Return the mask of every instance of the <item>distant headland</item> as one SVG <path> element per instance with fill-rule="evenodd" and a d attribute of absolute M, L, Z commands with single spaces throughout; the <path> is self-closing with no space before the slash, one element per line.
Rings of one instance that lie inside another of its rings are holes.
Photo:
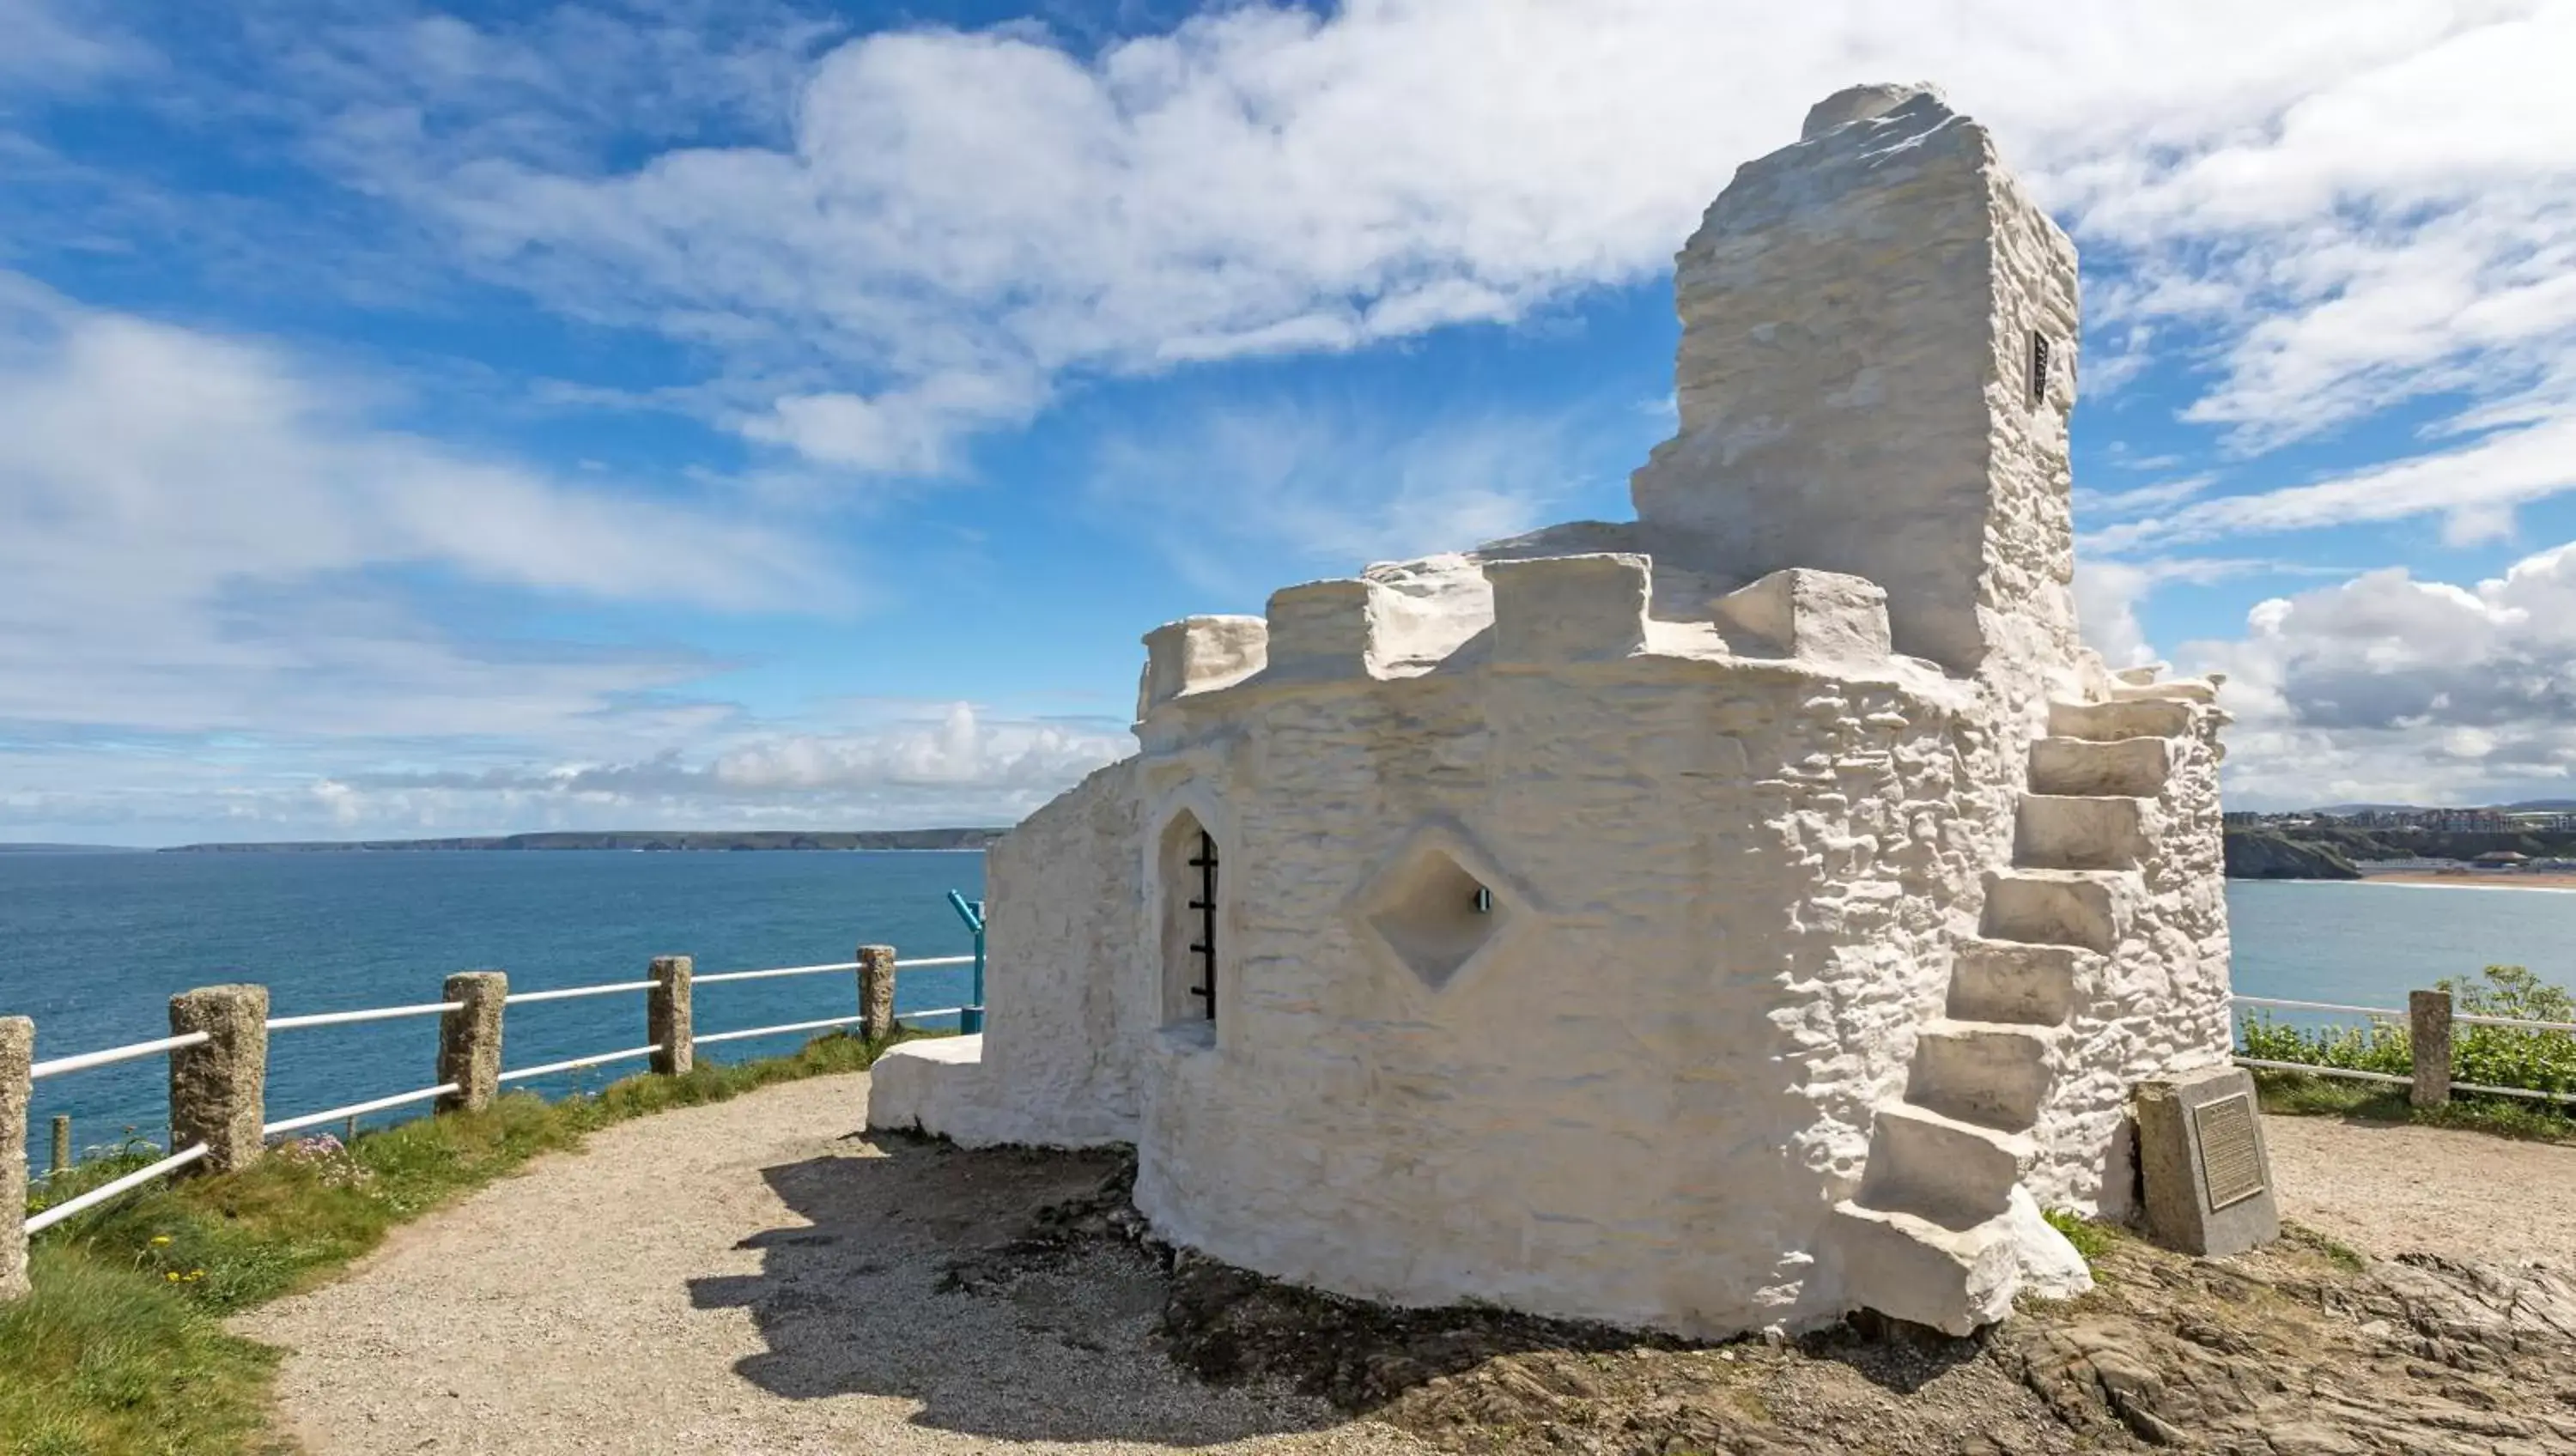
<path fill-rule="evenodd" d="M 731 851 L 984 850 L 1003 835 L 1005 829 L 976 827 L 867 831 L 561 831 L 509 835 L 401 840 L 204 843 L 169 847 L 163 853 L 509 851 L 591 850 L 679 852 Z"/>

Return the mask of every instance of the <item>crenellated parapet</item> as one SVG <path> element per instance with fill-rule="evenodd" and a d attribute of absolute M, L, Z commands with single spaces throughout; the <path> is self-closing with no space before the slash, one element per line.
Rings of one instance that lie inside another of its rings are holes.
<path fill-rule="evenodd" d="M 1229 615 L 1194 616 L 1161 626 L 1143 637 L 1148 656 L 1140 687 L 1137 718 L 1147 718 L 1156 707 L 1183 696 L 1228 687 L 1264 669 L 1268 658 L 1269 626 L 1263 618 Z"/>
<path fill-rule="evenodd" d="M 1263 675 L 1266 682 L 1309 682 L 1368 678 L 1371 674 L 1380 636 L 1381 586 L 1365 579 L 1335 579 L 1307 583 L 1280 589 L 1270 596 L 1266 611 L 1268 659 Z"/>
<path fill-rule="evenodd" d="M 1650 559 L 1636 554 L 1589 554 L 1494 562 L 1483 567 L 1493 591 L 1493 661 L 1500 665 L 1547 666 L 1630 657 L 1645 649 Z"/>

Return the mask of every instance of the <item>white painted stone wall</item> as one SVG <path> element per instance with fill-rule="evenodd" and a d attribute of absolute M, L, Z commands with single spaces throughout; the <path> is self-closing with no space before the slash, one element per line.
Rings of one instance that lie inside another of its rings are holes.
<path fill-rule="evenodd" d="M 991 850 L 987 865 L 988 1011 L 974 1060 L 958 1060 L 956 1047 L 921 1048 L 913 1056 L 883 1059 L 871 1094 L 871 1126 L 926 1128 L 969 1146 L 1008 1144 L 1077 1147 L 1134 1143 L 1142 1046 L 1152 1017 L 1139 1003 L 1150 956 L 1140 938 L 1143 865 L 1134 852 L 1141 835 L 1137 795 L 1138 761 L 1131 759 L 1104 768 L 1024 821 Z"/>
<path fill-rule="evenodd" d="M 2219 775 L 2221 711 L 2187 697 L 2176 697 L 2188 715 L 2188 730 L 2169 741 L 2172 764 L 2166 785 L 2150 804 L 2150 827 L 2140 865 L 2143 889 L 2119 949 L 2092 973 L 2079 978 L 2070 1034 L 2057 1050 L 2053 1088 L 2037 1131 L 2044 1155 L 2026 1181 L 2043 1207 L 2066 1208 L 2117 1220 L 2130 1217 L 2138 1207 L 2128 1097 L 2140 1081 L 2225 1063 L 2233 1044 Z"/>
<path fill-rule="evenodd" d="M 2080 1281 L 2035 1206 L 2124 1206 L 2123 1099 L 2136 1078 L 2225 1056 L 2225 927 L 2217 839 L 2214 711 L 2192 706 L 2152 792 L 2125 939 L 2076 983 L 2035 1125 L 1999 1143 L 2031 1150 L 2005 1216 L 1975 1230 L 1849 1251 L 1889 1226 L 1846 1214 L 1897 1104 L 1919 1094 L 1915 1050 L 1953 998 L 1954 948 L 1985 930 L 1987 884 L 2014 867 L 2032 749 L 2058 704 L 2126 693 L 2074 639 L 2067 434 L 2076 328 L 2073 249 L 2002 168 L 1984 131 L 1919 89 L 1885 88 L 1821 105 L 1802 142 L 1744 167 L 1679 259 L 1681 434 L 1636 474 L 1636 523 L 1585 523 L 1275 593 L 1263 617 L 1194 617 L 1148 635 L 1134 758 L 1097 775 L 1020 827 L 993 853 L 988 1031 L 978 1044 L 903 1049 L 879 1065 L 870 1124 L 920 1127 L 971 1143 L 1136 1143 L 1139 1205 L 1166 1238 L 1277 1276 L 1400 1304 L 1472 1299 L 1704 1335 L 1817 1324 L 1881 1299 L 1964 1328 L 2009 1303 L 2011 1266 Z M 1220 843 L 1215 1023 L 1186 995 L 1198 884 L 1179 863 L 1200 825 Z M 2125 821 L 2128 807 L 2055 805 L 2037 852 Z M 2051 347 L 2034 381 L 2032 333 Z"/>

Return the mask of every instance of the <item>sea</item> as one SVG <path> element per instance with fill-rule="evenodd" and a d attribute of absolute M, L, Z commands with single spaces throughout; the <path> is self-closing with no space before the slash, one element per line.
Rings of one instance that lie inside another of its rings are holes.
<path fill-rule="evenodd" d="M 35 1018 L 40 1060 L 167 1035 L 167 997 L 190 987 L 245 980 L 270 986 L 273 1016 L 435 1002 L 450 971 L 504 968 L 515 991 L 641 979 L 654 955 L 692 954 L 699 972 L 848 961 L 861 943 L 893 944 L 904 959 L 967 954 L 972 937 L 945 897 L 982 898 L 981 852 L 457 852 L 0 853 L 0 1012 Z M 2520 964 L 2561 985 L 2576 985 L 2576 892 L 2375 883 L 2231 881 L 2228 891 L 2239 994 L 2399 1009 L 2408 991 L 2494 964 Z M 433 1084 L 435 1022 L 423 1019 L 282 1031 L 272 1038 L 268 1107 L 273 1121 Z M 69 1113 L 79 1150 L 166 1139 L 164 1062 L 156 1058 L 41 1081 L 31 1122 L 41 1169 L 49 1117 Z M 643 997 L 626 995 L 514 1006 L 507 1016 L 505 1065 L 516 1069 L 644 1044 Z M 700 1034 L 856 1014 L 855 977 L 830 973 L 705 986 L 694 1002 Z M 953 1006 L 967 998 L 963 968 L 900 973 L 897 1012 Z M 550 1096 L 596 1087 L 641 1067 L 628 1061 L 527 1083 Z M 705 1049 L 712 1061 L 783 1053 L 803 1041 L 804 1032 Z M 367 1118 L 369 1126 L 416 1113 L 408 1109 Z"/>
<path fill-rule="evenodd" d="M 889 944 L 905 959 L 969 954 L 973 935 L 945 897 L 982 898 L 982 852 L 790 852 L 450 851 L 444 852 L 0 853 L 0 1014 L 33 1017 L 40 1060 L 169 1035 L 167 998 L 182 989 L 238 981 L 267 985 L 274 1016 L 436 1002 L 449 972 L 501 968 L 514 992 L 644 979 L 655 955 L 690 954 L 698 973 L 853 961 L 860 944 Z M 272 1122 L 435 1085 L 436 1020 L 423 1018 L 274 1032 L 266 1100 Z M 72 1115 L 75 1150 L 105 1148 L 132 1137 L 166 1145 L 166 1061 L 155 1058 L 40 1080 L 30 1125 L 43 1169 L 52 1114 Z M 511 1006 L 505 1019 L 505 1068 L 534 1066 L 646 1045 L 644 996 L 628 994 Z M 857 1014 L 856 975 L 842 972 L 702 986 L 692 1000 L 699 1035 Z M 955 1006 L 967 1000 L 968 968 L 898 971 L 897 1012 Z M 640 1058 L 524 1083 L 549 1096 L 594 1088 L 642 1069 Z M 708 1061 L 785 1054 L 816 1033 L 803 1032 L 706 1047 Z M 416 1107 L 365 1119 L 370 1127 L 418 1113 Z"/>

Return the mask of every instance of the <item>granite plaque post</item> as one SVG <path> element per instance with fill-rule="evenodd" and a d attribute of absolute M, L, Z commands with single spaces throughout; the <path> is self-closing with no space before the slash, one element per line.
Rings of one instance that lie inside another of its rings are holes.
<path fill-rule="evenodd" d="M 2225 1065 L 2140 1084 L 2134 1096 L 2145 1210 L 2152 1237 L 2170 1247 L 2198 1256 L 2225 1256 L 2243 1252 L 2278 1237 L 2278 1215 L 2252 1077 L 2243 1069 Z"/>

